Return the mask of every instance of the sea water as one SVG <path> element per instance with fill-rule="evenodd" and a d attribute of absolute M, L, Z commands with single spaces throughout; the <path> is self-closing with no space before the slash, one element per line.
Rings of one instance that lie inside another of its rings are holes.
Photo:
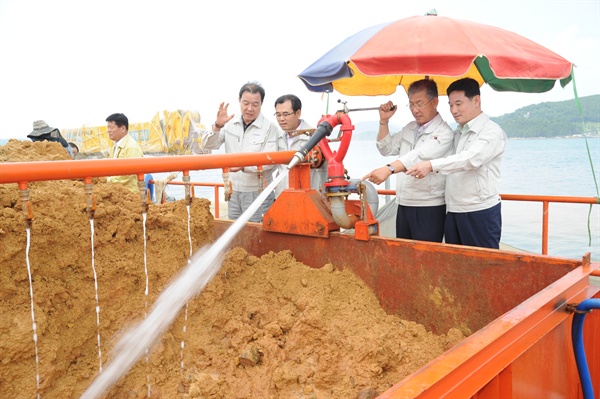
<path fill-rule="evenodd" d="M 595 179 L 600 181 L 600 137 L 585 138 L 519 139 L 510 139 L 504 155 L 500 188 L 500 194 L 598 197 L 590 157 L 594 166 Z M 573 204 L 551 203 L 549 207 L 549 236 L 548 255 L 578 259 L 588 252 L 592 252 L 592 260 L 600 261 L 600 205 L 591 206 L 586 204 Z M 541 202 L 520 202 L 507 200 L 502 202 L 502 213 L 503 221 L 502 242 L 517 248 L 535 253 L 541 253 L 543 208 Z M 343 163 L 351 178 L 361 178 L 372 170 L 393 161 L 396 157 L 384 157 L 379 154 L 374 141 L 353 140 Z M 222 170 L 190 171 L 191 181 L 222 182 Z M 195 196 L 214 200 L 214 191 L 212 187 L 195 187 Z M 180 200 L 185 197 L 183 186 L 168 186 L 167 191 L 170 196 Z M 389 196 L 380 196 L 381 207 L 385 201 L 394 199 Z M 395 189 L 395 176 L 391 176 L 389 188 Z M 221 148 L 212 153 L 225 153 Z M 334 150 L 338 147 L 333 142 L 330 147 Z M 223 193 L 220 189 L 220 200 L 223 201 Z M 382 183 L 377 189 L 387 188 Z M 590 152 L 589 157 L 586 142 Z"/>

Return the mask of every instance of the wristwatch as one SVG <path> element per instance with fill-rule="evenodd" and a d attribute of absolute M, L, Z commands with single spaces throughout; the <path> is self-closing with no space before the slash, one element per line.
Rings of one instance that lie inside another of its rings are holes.
<path fill-rule="evenodd" d="M 391 174 L 394 174 L 395 172 L 395 168 L 390 164 L 388 164 L 386 165 L 391 172 Z"/>

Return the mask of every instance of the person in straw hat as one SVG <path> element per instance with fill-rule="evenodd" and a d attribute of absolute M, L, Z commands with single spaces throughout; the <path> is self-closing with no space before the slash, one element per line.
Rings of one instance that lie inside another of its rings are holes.
<path fill-rule="evenodd" d="M 33 131 L 26 136 L 34 142 L 39 141 L 44 141 L 59 142 L 67 151 L 72 156 L 71 150 L 66 140 L 62 136 L 59 129 L 49 126 L 45 121 L 41 120 L 37 120 L 33 122 Z"/>

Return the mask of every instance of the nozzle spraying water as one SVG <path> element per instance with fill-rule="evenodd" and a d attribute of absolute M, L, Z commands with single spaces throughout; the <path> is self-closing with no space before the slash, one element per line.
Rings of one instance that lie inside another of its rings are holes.
<path fill-rule="evenodd" d="M 322 121 L 318 126 L 314 134 L 310 138 L 294 155 L 292 161 L 288 164 L 287 168 L 290 169 L 292 168 L 302 161 L 311 150 L 325 137 L 330 135 L 333 129 L 332 125 L 326 121 Z"/>

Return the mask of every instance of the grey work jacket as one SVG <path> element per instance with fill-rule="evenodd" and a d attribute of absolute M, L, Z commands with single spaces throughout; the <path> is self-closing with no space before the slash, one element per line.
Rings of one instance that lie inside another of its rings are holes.
<path fill-rule="evenodd" d="M 414 121 L 410 122 L 399 132 L 395 134 L 389 134 L 382 140 L 377 142 L 377 147 L 382 156 L 391 156 L 398 155 L 400 160 L 407 169 L 418 162 L 443 157 L 451 154 L 453 139 L 453 131 L 438 113 L 422 133 L 418 135 L 418 124 Z M 396 177 L 396 203 L 405 206 L 437 206 L 445 204 L 445 194 L 446 176 L 439 174 L 431 173 L 421 180 L 400 172 Z"/>

